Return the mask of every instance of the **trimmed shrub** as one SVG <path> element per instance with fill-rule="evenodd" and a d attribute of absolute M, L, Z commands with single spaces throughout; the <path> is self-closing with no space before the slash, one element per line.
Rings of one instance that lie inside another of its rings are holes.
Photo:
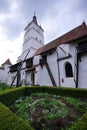
<path fill-rule="evenodd" d="M 25 96 L 29 96 L 33 93 L 38 93 L 36 92 L 40 93 L 39 92 L 52 94 L 64 96 L 74 97 L 83 99 L 87 99 L 87 89 L 83 89 L 71 88 L 64 88 L 60 87 L 62 88 L 52 87 L 45 87 L 47 86 L 39 87 L 41 86 L 37 87 L 36 86 L 34 87 L 25 87 L 13 88 L 9 90 L 10 89 L 6 90 L 5 90 L 1 92 L 0 93 L 0 102 L 1 102 L 7 106 L 11 105 L 12 103 L 20 97 L 24 95 Z"/>
<path fill-rule="evenodd" d="M 30 126 L 28 125 L 30 124 L 28 124 L 22 120 L 22 119 L 18 117 L 13 113 L 5 106 L 1 103 L 0 104 L 0 130 L 35 130 Z"/>
<path fill-rule="evenodd" d="M 20 97 L 24 95 L 25 95 L 25 88 L 23 87 L 19 87 L 21 88 L 14 88 L 13 90 L 13 88 L 9 90 L 6 90 L 0 93 L 0 102 L 1 102 L 7 106 L 11 105 L 12 103 Z"/>
<path fill-rule="evenodd" d="M 32 93 L 42 92 L 45 93 L 43 92 L 47 93 L 45 92 L 52 94 L 64 96 L 74 97 L 78 98 L 82 98 L 87 99 L 87 89 L 84 89 L 80 88 L 82 89 L 78 88 L 79 89 L 75 88 L 68 88 L 60 87 L 62 88 L 58 87 L 48 87 L 44 86 L 42 87 L 38 86 L 40 87 L 26 87 L 25 90 L 26 95 L 30 95 Z"/>
<path fill-rule="evenodd" d="M 87 130 L 87 112 L 84 114 L 83 115 L 77 122 L 78 123 L 76 123 L 69 129 L 72 130 Z"/>

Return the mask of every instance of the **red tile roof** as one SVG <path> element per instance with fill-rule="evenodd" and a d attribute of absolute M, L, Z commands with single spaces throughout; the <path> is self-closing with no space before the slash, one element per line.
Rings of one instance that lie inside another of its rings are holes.
<path fill-rule="evenodd" d="M 80 38 L 84 36 L 87 36 L 87 26 L 84 21 L 81 25 L 75 28 L 67 33 L 56 39 L 47 44 L 40 48 L 39 48 L 35 54 L 36 55 L 38 55 L 46 52 L 52 49 L 57 47 L 58 46 L 62 44 L 68 43 L 75 40 Z"/>

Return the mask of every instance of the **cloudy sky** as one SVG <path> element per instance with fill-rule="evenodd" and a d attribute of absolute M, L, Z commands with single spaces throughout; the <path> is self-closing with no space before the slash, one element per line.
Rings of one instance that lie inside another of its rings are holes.
<path fill-rule="evenodd" d="M 0 64 L 2 64 L 6 59 L 10 58 L 10 59 L 13 64 L 16 63 L 17 57 L 21 54 L 22 50 L 23 38 L 24 33 L 24 29 L 26 26 L 32 19 L 35 10 L 36 13 L 38 24 L 41 25 L 44 30 L 45 44 L 74 28 L 75 27 L 80 25 L 84 20 L 87 24 L 87 0 L 0 0 Z"/>

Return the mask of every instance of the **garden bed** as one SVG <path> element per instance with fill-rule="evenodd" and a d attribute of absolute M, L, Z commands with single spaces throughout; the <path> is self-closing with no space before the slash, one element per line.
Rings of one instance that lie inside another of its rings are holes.
<path fill-rule="evenodd" d="M 11 105 L 9 107 L 11 110 L 24 120 L 28 122 L 36 130 L 64 130 L 69 128 L 76 122 L 78 118 L 82 116 L 82 114 L 86 112 L 87 110 L 87 102 L 84 102 L 79 99 L 54 95 L 46 93 L 35 93 L 28 96 L 23 96 L 21 97 L 17 100 Z"/>

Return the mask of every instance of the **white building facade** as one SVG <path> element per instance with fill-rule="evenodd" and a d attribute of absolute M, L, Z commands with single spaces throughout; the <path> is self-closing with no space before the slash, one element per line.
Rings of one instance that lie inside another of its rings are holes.
<path fill-rule="evenodd" d="M 33 86 L 31 85 L 48 86 L 55 86 L 64 87 L 83 88 L 87 88 L 87 26 L 84 21 L 80 26 L 79 26 L 75 28 L 69 32 L 58 38 L 45 45 L 44 44 L 44 40 L 43 31 L 42 27 L 38 25 L 37 19 L 34 15 L 32 20 L 25 29 L 25 33 L 24 38 L 22 53 L 18 58 L 18 62 L 10 67 L 9 73 L 8 76 L 8 84 L 11 85 L 18 86 L 22 85 L 22 86 L 26 85 Z"/>
<path fill-rule="evenodd" d="M 8 79 L 9 66 L 10 67 L 12 65 L 9 59 L 8 59 L 1 65 L 0 70 L 0 83 L 4 83 L 8 84 L 9 77 Z"/>

